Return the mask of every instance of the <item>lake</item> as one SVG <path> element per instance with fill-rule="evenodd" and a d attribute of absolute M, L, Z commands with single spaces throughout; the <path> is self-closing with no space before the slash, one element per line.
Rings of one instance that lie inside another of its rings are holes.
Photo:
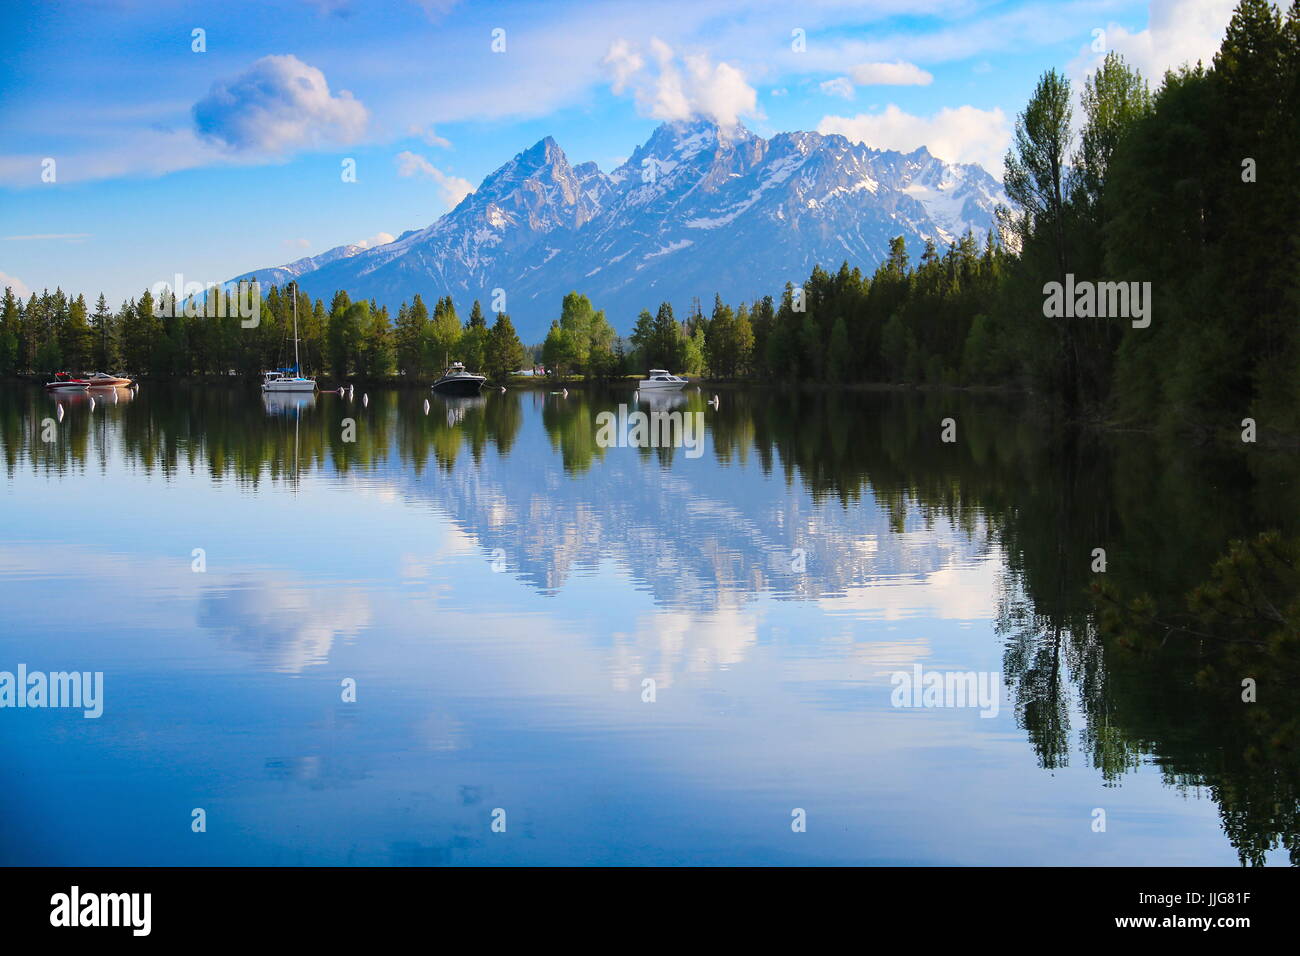
<path fill-rule="evenodd" d="M 510 391 L 457 402 L 406 389 L 264 399 L 255 386 L 168 387 L 55 397 L 13 383 L 0 389 L 0 671 L 103 673 L 100 717 L 69 707 L 0 708 L 0 863 L 65 865 L 388 864 L 1286 864 L 1300 828 L 1296 695 L 1262 672 L 1258 703 L 1241 703 L 1236 673 L 1196 639 L 1174 634 L 1155 652 L 1131 653 L 1101 632 L 1093 582 L 1179 604 L 1235 538 L 1299 530 L 1295 455 L 1136 433 L 1079 433 L 1051 427 L 1023 397 L 956 393 L 722 391 L 643 402 L 629 390 Z M 601 413 L 622 406 L 703 416 L 699 449 L 601 447 Z M 1205 669 L 1228 676 L 1206 690 Z"/>

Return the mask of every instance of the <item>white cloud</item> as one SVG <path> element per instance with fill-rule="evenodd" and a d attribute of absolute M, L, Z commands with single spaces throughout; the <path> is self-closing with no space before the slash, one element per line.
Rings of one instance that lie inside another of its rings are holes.
<path fill-rule="evenodd" d="M 1002 561 L 996 555 L 968 564 L 954 562 L 921 575 L 877 579 L 865 585 L 852 587 L 839 595 L 818 600 L 821 609 L 830 614 L 842 614 L 851 611 L 857 616 L 896 621 L 919 617 L 947 620 L 993 619 L 996 615 Z"/>
<path fill-rule="evenodd" d="M 0 271 L 0 290 L 7 288 L 11 288 L 15 296 L 26 300 L 32 294 L 30 288 L 18 278 Z"/>
<path fill-rule="evenodd" d="M 364 248 L 371 248 L 393 242 L 395 237 L 388 233 L 384 232 L 380 232 L 369 238 L 360 240 L 354 244 Z"/>
<path fill-rule="evenodd" d="M 932 75 L 913 64 L 899 60 L 894 62 L 875 62 L 861 63 L 850 68 L 848 76 L 841 76 L 820 83 L 819 88 L 823 94 L 850 99 L 854 98 L 856 86 L 903 85 L 929 85 L 933 79 Z"/>
<path fill-rule="evenodd" d="M 831 96 L 838 96 L 847 99 L 852 99 L 854 96 L 854 87 L 850 80 L 846 77 L 840 77 L 823 82 L 818 85 L 823 94 Z"/>
<path fill-rule="evenodd" d="M 216 163 L 243 163 L 252 160 L 251 155 L 238 155 L 201 138 L 191 129 L 165 131 L 146 128 L 135 128 L 117 135 L 107 145 L 82 148 L 57 157 L 58 183 L 80 182 L 123 176 L 154 176 Z M 42 155 L 0 155 L 0 182 L 6 186 L 49 188 L 41 184 Z"/>
<path fill-rule="evenodd" d="M 464 178 L 444 173 L 428 161 L 425 157 L 410 151 L 403 151 L 395 157 L 399 175 L 404 177 L 423 176 L 432 180 L 439 188 L 448 208 L 453 208 L 467 195 L 473 191 L 473 184 Z"/>
<path fill-rule="evenodd" d="M 983 110 L 970 106 L 942 109 L 928 117 L 908 114 L 891 103 L 883 112 L 850 117 L 827 115 L 818 124 L 817 131 L 826 134 L 837 133 L 872 147 L 908 152 L 925 145 L 934 156 L 952 162 L 977 163 L 997 178 L 1001 178 L 1003 158 L 1011 140 L 1011 128 L 1007 115 L 999 108 Z"/>
<path fill-rule="evenodd" d="M 645 66 L 644 58 L 627 40 L 619 38 L 612 43 L 602 63 L 609 75 L 613 92 L 617 95 L 622 95 L 634 78 Z"/>
<path fill-rule="evenodd" d="M 877 62 L 863 63 L 853 67 L 849 72 L 853 83 L 860 86 L 871 85 L 929 85 L 933 79 L 932 75 L 914 64 L 899 60 L 894 62 Z"/>
<path fill-rule="evenodd" d="M 657 38 L 651 38 L 648 45 L 648 57 L 628 41 L 620 39 L 613 42 L 602 62 L 615 94 L 632 93 L 638 108 L 643 114 L 659 120 L 681 120 L 696 116 L 711 118 L 724 128 L 734 127 L 745 116 L 760 117 L 756 92 L 739 69 L 725 62 L 714 63 L 707 54 L 685 54 L 679 59 L 671 47 Z"/>
<path fill-rule="evenodd" d="M 355 142 L 364 131 L 369 117 L 364 106 L 345 90 L 333 96 L 323 73 L 292 55 L 269 55 L 255 61 L 249 69 L 233 79 L 215 83 L 207 95 L 193 106 L 194 123 L 199 134 L 232 150 L 278 153 L 305 146 Z"/>
<path fill-rule="evenodd" d="M 1150 0 L 1147 29 L 1131 33 L 1119 24 L 1111 23 L 1105 26 L 1105 47 L 1122 55 L 1129 65 L 1140 70 L 1153 89 L 1159 85 L 1166 70 L 1202 61 L 1208 65 L 1221 43 L 1237 0 Z M 1068 70 L 1077 84 L 1100 64 L 1106 53 L 1094 53 L 1089 45 L 1085 45 Z"/>
<path fill-rule="evenodd" d="M 288 248 L 303 249 L 310 247 L 311 243 L 309 239 L 303 238 L 284 239 L 282 244 Z"/>
<path fill-rule="evenodd" d="M 420 137 L 426 144 L 435 147 L 445 149 L 449 149 L 453 148 L 451 142 L 447 139 L 436 133 L 433 126 L 422 127 L 418 125 L 413 125 L 408 128 L 408 131 L 411 135 Z"/>

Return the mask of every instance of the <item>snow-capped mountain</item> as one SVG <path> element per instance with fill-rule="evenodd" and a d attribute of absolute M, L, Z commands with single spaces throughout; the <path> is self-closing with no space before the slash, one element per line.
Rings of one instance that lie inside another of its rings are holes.
<path fill-rule="evenodd" d="M 794 131 L 763 139 L 742 127 L 726 130 L 707 120 L 665 123 L 617 169 L 606 175 L 592 162 L 571 166 L 560 146 L 548 136 L 498 169 L 451 211 L 426 228 L 409 231 L 391 243 L 371 248 L 345 246 L 274 269 L 259 269 L 239 277 L 277 282 L 296 277 L 306 293 L 327 299 L 339 288 L 356 298 L 373 298 L 393 309 L 419 292 L 427 301 L 450 293 L 465 312 L 475 297 L 488 309 L 498 289 L 524 341 L 540 341 L 568 290 L 585 292 L 619 332 L 627 333 L 639 312 L 668 299 L 681 316 L 696 296 L 708 310 L 716 292 L 732 303 L 780 293 L 786 281 L 801 283 L 816 263 L 832 271 L 844 260 L 869 272 L 887 255 L 889 239 L 902 234 L 915 258 L 929 239 L 941 248 L 970 228 L 981 242 L 993 223 L 994 207 L 1007 201 L 999 182 L 977 165 L 943 163 L 922 147 L 910 153 L 876 150 L 836 135 Z"/>
<path fill-rule="evenodd" d="M 330 249 L 318 255 L 299 259 L 282 266 L 258 270 L 256 276 L 261 282 L 276 285 L 282 285 L 296 278 L 316 271 L 333 262 L 354 256 L 366 250 L 368 246 L 357 244 L 348 244 Z M 242 276 L 238 278 L 249 278 Z"/>

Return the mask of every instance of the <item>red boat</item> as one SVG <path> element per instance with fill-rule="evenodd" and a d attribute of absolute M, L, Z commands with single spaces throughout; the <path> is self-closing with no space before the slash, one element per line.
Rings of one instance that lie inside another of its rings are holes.
<path fill-rule="evenodd" d="M 62 373 L 56 373 L 56 379 L 45 384 L 45 389 L 52 391 L 59 390 L 64 391 L 85 390 L 90 387 L 90 382 L 83 379 L 75 379 L 70 377 L 69 373 L 64 372 Z"/>

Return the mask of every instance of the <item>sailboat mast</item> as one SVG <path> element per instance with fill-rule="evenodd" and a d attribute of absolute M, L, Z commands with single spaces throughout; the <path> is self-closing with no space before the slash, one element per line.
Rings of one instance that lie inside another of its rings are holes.
<path fill-rule="evenodd" d="M 296 303 L 297 303 L 297 286 L 295 281 L 293 292 L 293 309 L 294 331 L 295 359 L 295 375 L 301 376 L 301 371 L 299 361 L 298 338 L 298 329 Z"/>

